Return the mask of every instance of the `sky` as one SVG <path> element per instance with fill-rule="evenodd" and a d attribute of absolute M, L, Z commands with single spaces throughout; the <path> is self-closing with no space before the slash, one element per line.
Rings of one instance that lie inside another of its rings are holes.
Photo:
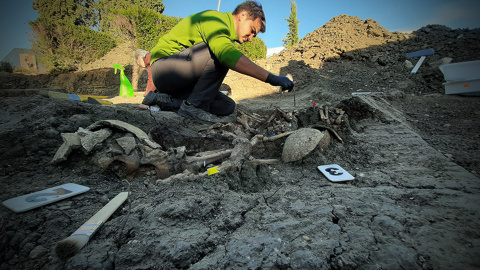
<path fill-rule="evenodd" d="M 418 29 L 429 24 L 443 24 L 453 29 L 462 28 L 480 28 L 480 1 L 476 0 L 399 0 L 395 1 L 389 0 L 296 0 L 297 8 L 297 17 L 299 21 L 299 37 L 302 38 L 311 32 L 327 23 L 331 18 L 343 14 L 354 16 L 364 19 L 370 18 L 375 20 L 383 27 L 390 31 L 409 31 Z M 30 48 L 31 44 L 29 38 L 30 31 L 28 22 L 38 18 L 38 13 L 32 9 L 33 0 L 0 0 L 0 50 L 0 59 L 3 59 L 13 48 Z M 286 20 L 290 14 L 290 0 L 258 0 L 263 6 L 267 23 L 267 31 L 258 35 L 266 44 L 269 49 L 283 46 L 282 40 L 288 32 L 288 24 Z M 219 0 L 162 0 L 166 8 L 164 14 L 172 16 L 185 17 L 191 14 L 208 9 L 217 10 Z M 231 12 L 242 0 L 220 0 L 220 11 L 225 12 Z"/>

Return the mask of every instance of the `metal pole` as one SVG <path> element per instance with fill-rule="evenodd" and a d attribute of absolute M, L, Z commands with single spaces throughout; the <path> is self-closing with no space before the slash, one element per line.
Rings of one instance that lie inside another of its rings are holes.
<path fill-rule="evenodd" d="M 220 7 L 221 0 L 219 0 L 218 4 L 217 11 L 219 11 Z"/>

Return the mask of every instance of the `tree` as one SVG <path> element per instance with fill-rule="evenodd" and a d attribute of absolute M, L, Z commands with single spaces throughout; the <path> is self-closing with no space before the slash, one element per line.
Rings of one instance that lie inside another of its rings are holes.
<path fill-rule="evenodd" d="M 51 72 L 63 72 L 75 70 L 79 63 L 86 63 L 98 59 L 109 51 L 115 46 L 115 42 L 110 36 L 91 29 L 86 26 L 79 26 L 69 23 L 59 22 L 46 18 L 39 18 L 32 22 L 28 22 L 32 31 L 31 39 L 32 45 L 32 49 L 39 62 L 49 68 Z"/>
<path fill-rule="evenodd" d="M 40 18 L 47 18 L 53 21 L 60 23 L 71 24 L 79 26 L 92 26 L 96 25 L 96 20 L 95 11 L 93 7 L 95 0 L 35 0 L 32 5 L 32 8 L 38 12 Z"/>
<path fill-rule="evenodd" d="M 240 51 L 251 60 L 264 59 L 266 58 L 267 47 L 262 39 L 258 37 L 254 37 L 251 42 L 245 42 L 241 44 L 236 44 L 237 49 Z"/>
<path fill-rule="evenodd" d="M 290 0 L 291 4 L 291 10 L 290 15 L 288 19 L 284 19 L 288 22 L 289 31 L 286 35 L 286 39 L 282 39 L 284 45 L 287 49 L 291 47 L 299 42 L 298 30 L 299 20 L 297 19 L 297 15 L 296 4 L 294 1 Z"/>
<path fill-rule="evenodd" d="M 32 43 L 32 49 L 41 63 L 55 71 L 66 71 L 73 70 L 81 63 L 87 63 L 99 58 L 114 47 L 116 43 L 114 37 L 127 37 L 133 39 L 141 46 L 152 46 L 156 39 L 170 29 L 178 22 L 179 18 L 171 18 L 162 14 L 165 8 L 162 0 L 34 0 L 32 8 L 39 13 L 39 18 L 29 24 L 32 31 L 31 39 Z"/>
<path fill-rule="evenodd" d="M 127 8 L 129 9 L 118 10 L 111 14 L 115 17 L 110 23 L 109 33 L 110 31 L 114 37 L 119 39 L 119 41 L 130 40 L 134 41 L 135 47 L 149 49 L 155 46 L 159 38 L 170 31 L 181 19 L 176 17 L 168 16 L 159 13 L 151 9 L 134 7 Z"/>
<path fill-rule="evenodd" d="M 135 0 L 134 2 L 136 6 L 137 6 L 140 8 L 144 8 L 153 10 L 157 12 L 158 13 L 162 14 L 165 9 L 165 7 L 162 1 L 163 0 Z"/>
<path fill-rule="evenodd" d="M 116 17 L 119 10 L 126 10 L 133 7 L 152 10 L 160 14 L 162 14 L 165 9 L 165 7 L 162 0 L 118 0 L 114 1 L 110 0 L 98 0 L 95 6 L 97 12 L 100 30 L 103 32 L 111 32 L 111 23 Z"/>
<path fill-rule="evenodd" d="M 5 72 L 12 73 L 13 71 L 13 67 L 10 62 L 5 61 L 1 61 L 0 64 L 0 72 Z"/>
<path fill-rule="evenodd" d="M 39 62 L 50 68 L 53 71 L 65 71 L 74 70 L 77 64 L 82 62 L 84 63 L 95 60 L 103 55 L 115 46 L 114 40 L 109 36 L 94 30 L 91 27 L 97 24 L 96 12 L 94 8 L 95 0 L 35 0 L 31 7 L 38 12 L 39 16 L 34 22 L 28 22 L 33 34 L 30 36 L 32 43 L 32 48 Z"/>

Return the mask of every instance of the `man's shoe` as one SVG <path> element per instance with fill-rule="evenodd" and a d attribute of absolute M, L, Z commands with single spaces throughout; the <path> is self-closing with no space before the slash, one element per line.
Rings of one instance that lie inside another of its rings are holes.
<path fill-rule="evenodd" d="M 155 93 L 152 91 L 150 91 L 144 98 L 142 102 L 142 104 L 150 106 L 150 105 L 154 105 L 157 99 Z"/>
<path fill-rule="evenodd" d="M 150 91 L 144 98 L 142 102 L 142 104 L 150 106 L 155 105 L 159 106 L 161 110 L 169 111 L 172 110 L 179 109 L 174 106 L 171 96 L 167 94 Z"/>
<path fill-rule="evenodd" d="M 222 122 L 220 118 L 215 115 L 212 114 L 196 107 L 192 105 L 187 105 L 185 100 L 181 105 L 178 114 L 186 118 L 210 123 L 217 123 Z"/>

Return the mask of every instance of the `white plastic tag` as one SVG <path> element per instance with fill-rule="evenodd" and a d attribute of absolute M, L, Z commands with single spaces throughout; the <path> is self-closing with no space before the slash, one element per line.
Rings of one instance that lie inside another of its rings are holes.
<path fill-rule="evenodd" d="M 332 164 L 334 165 L 324 165 L 316 167 L 331 181 L 334 182 L 347 181 L 354 180 L 354 177 L 337 164 Z"/>

